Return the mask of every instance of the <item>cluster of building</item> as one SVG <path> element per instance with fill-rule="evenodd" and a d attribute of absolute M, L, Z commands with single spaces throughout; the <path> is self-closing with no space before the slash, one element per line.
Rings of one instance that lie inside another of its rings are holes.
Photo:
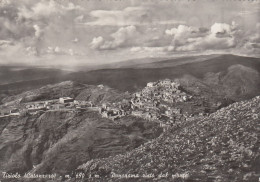
<path fill-rule="evenodd" d="M 184 91 L 183 93 L 180 89 L 180 84 L 176 82 L 174 82 L 169 79 L 164 79 L 166 80 L 162 80 L 155 82 L 151 82 L 147 83 L 147 87 L 145 87 L 139 95 L 141 94 L 143 96 L 149 99 L 158 100 L 162 100 L 166 102 L 172 103 L 177 102 L 182 102 L 186 101 L 192 97 L 190 96 L 188 96 Z"/>
<path fill-rule="evenodd" d="M 192 97 L 186 93 L 181 91 L 180 84 L 172 81 L 168 79 L 160 80 L 161 81 L 147 83 L 147 86 L 141 91 L 134 94 L 131 100 L 132 115 L 139 116 L 151 120 L 159 120 L 165 123 L 173 123 L 177 120 L 183 119 L 183 115 L 181 109 L 173 107 L 171 104 L 181 102 L 186 102 L 192 99 Z"/>
<path fill-rule="evenodd" d="M 43 101 L 31 102 L 25 103 L 16 108 L 12 108 L 8 110 L 7 109 L 3 112 L 1 112 L 0 117 L 14 116 L 18 116 L 22 114 L 23 113 L 27 113 L 33 115 L 46 112 L 46 111 L 53 110 L 79 110 L 88 108 L 92 108 L 93 110 L 97 110 L 97 107 L 94 107 L 93 103 L 88 101 L 74 100 L 73 98 L 69 97 L 62 97 L 58 99 L 56 99 Z"/>
<path fill-rule="evenodd" d="M 121 117 L 125 116 L 130 113 L 124 110 L 119 106 L 119 108 L 114 104 L 107 103 L 103 103 L 101 107 L 99 107 L 99 112 L 102 116 L 103 117 L 108 118 L 114 120 L 119 119 Z"/>
<path fill-rule="evenodd" d="M 173 106 L 174 104 L 182 102 L 186 102 L 190 101 L 193 97 L 186 93 L 181 91 L 180 84 L 167 79 L 159 81 L 147 83 L 147 85 L 144 89 L 139 92 L 134 93 L 132 97 L 128 103 L 128 107 L 123 107 L 120 102 L 115 104 L 116 103 L 105 103 L 99 108 L 99 112 L 103 117 L 115 120 L 126 115 L 130 115 L 153 121 L 159 121 L 161 127 L 168 127 L 179 121 L 185 120 L 190 117 L 187 113 L 183 113 L 181 109 Z"/>
<path fill-rule="evenodd" d="M 159 121 L 162 127 L 169 126 L 173 124 L 177 121 L 185 120 L 189 116 L 182 112 L 181 108 L 174 107 L 174 104 L 182 102 L 187 102 L 193 98 L 189 95 L 181 90 L 180 84 L 167 79 L 154 82 L 149 82 L 145 88 L 139 92 L 134 93 L 131 99 L 126 101 L 127 107 L 120 102 L 116 103 L 103 103 L 98 106 L 94 106 L 93 102 L 81 100 L 75 100 L 70 97 L 62 97 L 58 99 L 37 102 L 25 103 L 22 108 L 14 108 L 5 116 L 16 115 L 20 115 L 21 112 L 26 112 L 33 115 L 39 113 L 43 113 L 49 110 L 84 110 L 88 108 L 98 111 L 103 117 L 115 120 L 127 115 L 131 115 L 149 120 L 155 121 Z M 98 86 L 101 87 L 102 85 Z"/>

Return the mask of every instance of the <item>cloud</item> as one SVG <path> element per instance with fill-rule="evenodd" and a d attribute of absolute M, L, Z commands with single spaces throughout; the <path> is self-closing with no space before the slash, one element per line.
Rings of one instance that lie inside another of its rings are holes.
<path fill-rule="evenodd" d="M 103 26 L 107 25 L 112 26 L 118 26 L 137 25 L 141 25 L 162 24 L 172 24 L 183 23 L 183 21 L 177 21 L 173 19 L 167 19 L 159 17 L 160 16 L 155 13 L 157 10 L 151 7 L 140 6 L 136 7 L 126 7 L 125 9 L 121 10 L 94 10 L 89 13 L 89 14 L 94 20 L 86 22 L 85 24 L 88 25 L 96 25 Z M 82 16 L 78 17 L 77 21 L 82 21 Z"/>
<path fill-rule="evenodd" d="M 114 33 L 109 36 L 113 39 L 112 40 L 106 39 L 102 36 L 94 37 L 90 45 L 92 49 L 100 50 L 104 50 L 115 49 L 121 47 L 130 47 L 131 52 L 153 52 L 184 52 L 193 51 L 216 50 L 223 50 L 227 49 L 234 48 L 239 45 L 239 37 L 242 34 L 238 34 L 238 26 L 234 21 L 230 25 L 225 23 L 215 23 L 208 28 L 202 27 L 196 27 L 185 25 L 180 25 L 174 28 L 164 30 L 165 36 L 168 36 L 168 40 L 165 39 L 164 35 L 158 36 L 160 35 L 152 34 L 146 35 L 147 32 L 143 32 L 143 34 L 138 33 L 135 26 L 131 26 L 123 27 L 119 29 Z M 172 39 L 169 43 L 169 35 Z M 141 40 L 141 44 L 139 44 L 138 40 Z M 156 43 L 159 41 L 161 44 Z"/>
<path fill-rule="evenodd" d="M 246 40 L 243 46 L 242 45 L 242 50 L 240 51 L 244 51 L 251 54 L 254 53 L 259 55 L 260 57 L 260 32 L 259 34 L 260 30 L 260 23 L 257 23 L 255 28 L 255 32 L 250 34 Z"/>
<path fill-rule="evenodd" d="M 85 23 L 88 25 L 116 25 L 121 26 L 128 25 L 139 24 L 142 17 L 143 16 L 145 16 L 145 9 L 142 7 L 129 7 L 122 10 L 95 10 L 90 12 L 90 16 L 91 16 L 97 20 Z"/>
<path fill-rule="evenodd" d="M 30 46 L 26 48 L 26 52 L 28 56 L 29 55 L 32 56 L 30 55 L 37 56 L 38 55 L 38 51 L 37 51 L 36 47 L 32 47 Z"/>
<path fill-rule="evenodd" d="M 44 0 L 36 1 L 32 0 L 22 1 L 6 1 L 8 3 L 3 3 L 4 1 L 1 1 L 0 8 L 0 39 L 9 40 L 13 43 L 8 45 L 6 44 L 1 46 L 1 51 L 5 47 L 5 51 L 7 51 L 6 49 L 10 49 L 10 53 L 19 55 L 42 56 L 45 54 L 49 54 L 45 51 L 48 45 L 60 45 L 64 44 L 67 39 L 70 43 L 74 45 L 73 50 L 79 40 L 75 38 L 74 27 L 74 21 L 75 17 L 79 16 L 83 12 L 83 8 L 70 2 L 70 3 L 63 2 L 59 2 L 52 0 Z M 72 51 L 67 50 L 61 53 L 64 54 L 77 55 Z M 18 51 L 15 54 L 14 51 Z M 62 34 L 59 32 L 63 32 Z"/>
<path fill-rule="evenodd" d="M 219 50 L 227 49 L 235 46 L 235 39 L 232 37 L 224 37 L 220 38 L 213 34 L 210 34 L 210 35 L 203 37 L 196 38 L 192 38 L 188 39 L 188 44 L 181 46 L 175 48 L 176 51 L 194 51 L 199 50 L 201 51 L 206 50 L 210 50 L 214 49 Z"/>
<path fill-rule="evenodd" d="M 224 50 L 232 52 L 232 50 L 243 51 L 250 54 L 259 52 L 259 30 L 255 26 L 260 19 L 256 15 L 259 6 L 253 2 L 237 3 L 229 2 L 225 4 L 216 2 L 212 3 L 186 2 L 180 3 L 166 2 L 156 3 L 158 2 L 124 1 L 119 3 L 107 2 L 100 3 L 79 1 L 33 0 L 16 1 L 8 0 L 0 0 L 0 60 L 8 60 L 15 59 L 21 62 L 25 62 L 25 60 L 43 60 L 50 57 L 57 61 L 56 57 L 62 57 L 63 62 L 67 56 L 71 59 L 78 59 L 82 54 L 81 62 L 88 60 L 92 62 L 97 60 L 107 62 L 107 56 L 110 56 L 110 60 L 131 59 L 136 56 L 143 57 L 161 54 L 170 55 L 185 54 L 190 51 L 193 52 L 206 52 L 204 51 L 220 52 Z M 222 12 L 226 15 L 224 23 L 222 13 L 215 12 Z M 240 10 L 247 15 L 242 17 Z M 236 21 L 239 25 L 233 22 L 232 20 Z M 9 56 L 10 59 L 4 59 Z M 201 11 L 197 10 L 201 7 Z M 98 54 L 95 50 L 99 50 Z M 248 13 L 252 11 L 255 13 Z"/>
<path fill-rule="evenodd" d="M 216 23 L 212 25 L 211 28 L 211 33 L 214 34 L 220 34 L 218 33 L 225 34 L 225 33 L 230 34 L 231 32 L 231 26 L 229 24 L 223 23 Z"/>
<path fill-rule="evenodd" d="M 237 30 L 237 24 L 233 21 L 231 25 L 224 23 L 215 23 L 210 27 L 210 31 L 206 28 L 201 28 L 193 27 L 185 25 L 180 25 L 176 28 L 168 29 L 164 32 L 168 35 L 173 36 L 173 39 L 171 44 L 171 48 L 166 49 L 169 51 L 194 51 L 198 50 L 203 51 L 201 50 L 223 49 L 227 49 L 236 46 L 236 39 L 235 34 Z"/>
<path fill-rule="evenodd" d="M 170 46 L 158 47 L 140 47 L 136 46 L 138 47 L 133 47 L 129 50 L 132 52 L 145 53 L 151 53 L 162 54 L 166 54 L 164 53 L 170 51 L 171 47 Z"/>
<path fill-rule="evenodd" d="M 180 25 L 176 28 L 168 29 L 166 29 L 165 33 L 168 35 L 176 36 L 179 37 L 183 35 L 184 34 L 190 34 L 195 31 L 197 30 L 193 27 L 191 27 L 184 25 Z"/>
<path fill-rule="evenodd" d="M 79 15 L 81 16 L 77 16 L 74 20 L 74 22 L 79 24 L 82 23 L 83 23 L 84 19 L 84 15 Z"/>
<path fill-rule="evenodd" d="M 77 43 L 79 42 L 79 39 L 77 37 L 73 39 L 72 42 Z"/>
<path fill-rule="evenodd" d="M 0 31 L 0 38 L 9 38 L 17 40 L 22 38 L 31 36 L 34 34 L 38 39 L 42 35 L 43 29 L 56 21 L 60 16 L 64 16 L 73 13 L 74 10 L 82 10 L 82 8 L 71 3 L 64 4 L 55 2 L 54 0 L 44 1 L 45 0 L 38 1 L 40 2 L 28 0 L 23 2 L 17 1 L 5 1 L 9 3 L 2 2 L 0 8 L 0 22 L 1 26 Z M 65 19 L 64 20 L 60 18 L 59 20 L 60 22 L 69 20 L 69 18 Z"/>
<path fill-rule="evenodd" d="M 193 38 L 201 36 L 205 33 L 201 31 L 198 28 L 185 25 L 180 25 L 176 28 L 168 29 L 165 30 L 166 35 L 168 35 L 173 36 L 172 45 L 176 46 L 183 45 L 183 44 L 187 43 L 188 38 Z"/>
<path fill-rule="evenodd" d="M 32 27 L 35 29 L 35 36 L 36 38 L 40 38 L 43 32 L 41 28 L 37 25 L 36 24 Z"/>
<path fill-rule="evenodd" d="M 100 37 L 94 37 L 91 43 L 92 44 L 90 44 L 92 49 L 100 49 L 104 43 L 105 42 L 103 37 L 99 36 Z"/>
<path fill-rule="evenodd" d="M 115 33 L 113 33 L 110 35 L 112 39 L 113 40 L 106 40 L 102 37 L 101 36 L 97 37 L 94 37 L 90 45 L 92 49 L 104 50 L 111 49 L 115 49 L 117 48 L 127 46 L 125 45 L 130 44 L 132 38 L 133 38 L 139 34 L 137 31 L 135 26 L 125 26 L 127 27 L 122 27 L 118 29 Z"/>
<path fill-rule="evenodd" d="M 41 0 L 41 1 L 35 4 L 27 6 L 22 6 L 18 8 L 19 10 L 19 11 L 18 15 L 20 19 L 24 18 L 29 19 L 38 19 L 48 17 L 52 15 L 63 14 L 67 12 L 65 11 L 82 10 L 82 7 L 74 5 L 73 3 L 68 3 L 67 5 L 63 5 L 60 3 L 58 3 L 53 0 L 47 1 Z"/>
<path fill-rule="evenodd" d="M 45 51 L 47 54 L 54 55 L 68 55 L 72 56 L 76 55 L 80 55 L 81 54 L 77 52 L 70 48 L 63 48 L 58 46 L 54 47 L 49 46 Z"/>
<path fill-rule="evenodd" d="M 0 57 L 5 59 L 2 60 L 6 61 L 11 58 L 15 56 L 13 55 L 17 55 L 17 53 L 19 53 L 18 55 L 20 56 L 19 59 L 25 55 L 26 55 L 25 48 L 24 49 L 24 44 L 19 42 L 9 41 L 7 41 L 9 42 L 3 41 L 7 43 L 5 43 L 0 46 Z M 0 60 L 1 62 L 1 58 Z"/>
<path fill-rule="evenodd" d="M 3 7 L 12 3 L 11 2 L 10 0 L 1 0 L 0 3 L 0 7 Z"/>
<path fill-rule="evenodd" d="M 33 33 L 33 27 L 26 22 L 24 22 L 18 21 L 17 16 L 18 11 L 16 7 L 11 4 L 5 4 L 4 6 L 0 6 L 0 22 L 1 26 L 0 31 L 0 39 L 20 39 Z"/>
<path fill-rule="evenodd" d="M 211 33 L 219 37 L 221 37 L 225 36 L 230 37 L 234 35 L 232 34 L 236 33 L 236 30 L 238 25 L 233 21 L 231 25 L 224 23 L 216 23 L 211 26 Z"/>
<path fill-rule="evenodd" d="M 9 40 L 0 40 L 0 48 L 3 48 L 8 46 L 13 45 L 13 42 Z"/>

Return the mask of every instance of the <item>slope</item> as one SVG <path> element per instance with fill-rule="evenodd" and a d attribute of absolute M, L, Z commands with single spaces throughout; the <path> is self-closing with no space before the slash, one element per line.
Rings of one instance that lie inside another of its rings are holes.
<path fill-rule="evenodd" d="M 101 158 L 126 152 L 135 148 L 146 141 L 158 136 L 161 132 L 156 123 L 149 123 L 141 119 L 136 119 L 132 117 L 121 118 L 121 123 L 125 120 L 129 121 L 127 125 L 123 124 L 116 124 L 110 120 L 103 118 L 97 113 L 93 111 L 87 111 L 79 113 L 75 112 L 55 111 L 49 111 L 44 114 L 31 116 L 25 116 L 17 118 L 11 118 L 8 123 L 4 126 L 0 134 L 0 171 L 13 172 L 22 174 L 29 171 L 32 171 L 37 174 L 56 173 L 63 175 L 69 173 L 84 161 L 86 162 L 91 159 L 97 158 Z M 0 123 L 4 122 L 4 118 L 0 118 Z"/>
<path fill-rule="evenodd" d="M 146 143 L 138 148 L 123 155 L 119 155 L 103 159 L 92 160 L 80 166 L 78 170 L 83 172 L 87 175 L 92 174 L 97 174 L 105 180 L 122 181 L 149 181 L 149 178 L 143 177 L 144 174 L 153 174 L 155 181 L 218 181 L 224 182 L 233 181 L 257 181 L 260 174 L 259 132 L 260 110 L 260 96 L 247 101 L 235 103 L 212 114 L 208 117 L 200 117 L 191 119 L 181 125 L 176 126 L 156 139 Z M 159 177 L 160 174 L 168 174 L 163 177 Z M 92 181 L 96 179 L 87 179 L 84 181 Z M 132 177 L 126 176 L 126 174 L 133 174 Z"/>

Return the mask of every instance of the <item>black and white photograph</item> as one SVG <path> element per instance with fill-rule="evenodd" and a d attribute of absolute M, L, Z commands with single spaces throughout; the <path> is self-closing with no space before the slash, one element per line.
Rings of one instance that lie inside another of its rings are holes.
<path fill-rule="evenodd" d="M 260 0 L 0 0 L 0 182 L 231 182 L 260 182 Z"/>

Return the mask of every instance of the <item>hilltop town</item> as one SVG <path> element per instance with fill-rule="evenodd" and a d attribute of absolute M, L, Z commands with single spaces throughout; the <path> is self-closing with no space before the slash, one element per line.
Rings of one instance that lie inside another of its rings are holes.
<path fill-rule="evenodd" d="M 130 115 L 142 118 L 150 121 L 159 122 L 161 127 L 167 128 L 188 118 L 198 115 L 200 116 L 209 114 L 209 104 L 200 97 L 189 94 L 185 91 L 177 81 L 173 81 L 169 79 L 166 79 L 155 82 L 151 82 L 147 83 L 147 86 L 140 91 L 133 93 L 130 99 L 124 99 L 118 102 L 112 102 L 94 103 L 86 99 L 77 99 L 67 96 L 49 100 L 45 100 L 29 102 L 22 102 L 12 105 L 1 105 L 1 113 L 0 117 L 11 117 L 30 114 L 31 115 L 42 114 L 49 111 L 58 111 L 81 112 L 88 110 L 98 111 L 102 117 L 111 119 L 116 122 L 119 118 Z M 222 104 L 219 102 L 212 106 L 216 109 Z M 97 89 L 101 90 L 104 89 L 104 85 L 98 85 Z"/>
<path fill-rule="evenodd" d="M 131 98 L 127 99 L 127 98 L 120 101 L 111 103 L 112 102 L 93 103 L 93 102 L 81 97 L 80 99 L 67 96 L 49 100 L 45 100 L 28 102 L 21 102 L 17 104 L 1 105 L 1 113 L 0 117 L 17 117 L 21 115 L 33 115 L 42 114 L 49 111 L 63 111 L 80 113 L 87 110 L 98 111 L 101 116 L 112 120 L 116 123 L 119 118 L 126 116 L 130 116 L 139 117 L 151 121 L 160 123 L 160 126 L 164 128 L 165 130 L 174 125 L 182 122 L 193 116 L 199 116 L 208 115 L 210 109 L 209 103 L 204 98 L 189 94 L 183 89 L 178 81 L 173 81 L 169 79 L 165 79 L 155 82 L 151 82 L 147 83 L 146 87 L 139 91 L 132 94 Z M 212 104 L 211 108 L 216 109 L 221 106 L 220 102 Z M 98 85 L 96 88 L 102 91 L 104 89 L 104 85 Z"/>

